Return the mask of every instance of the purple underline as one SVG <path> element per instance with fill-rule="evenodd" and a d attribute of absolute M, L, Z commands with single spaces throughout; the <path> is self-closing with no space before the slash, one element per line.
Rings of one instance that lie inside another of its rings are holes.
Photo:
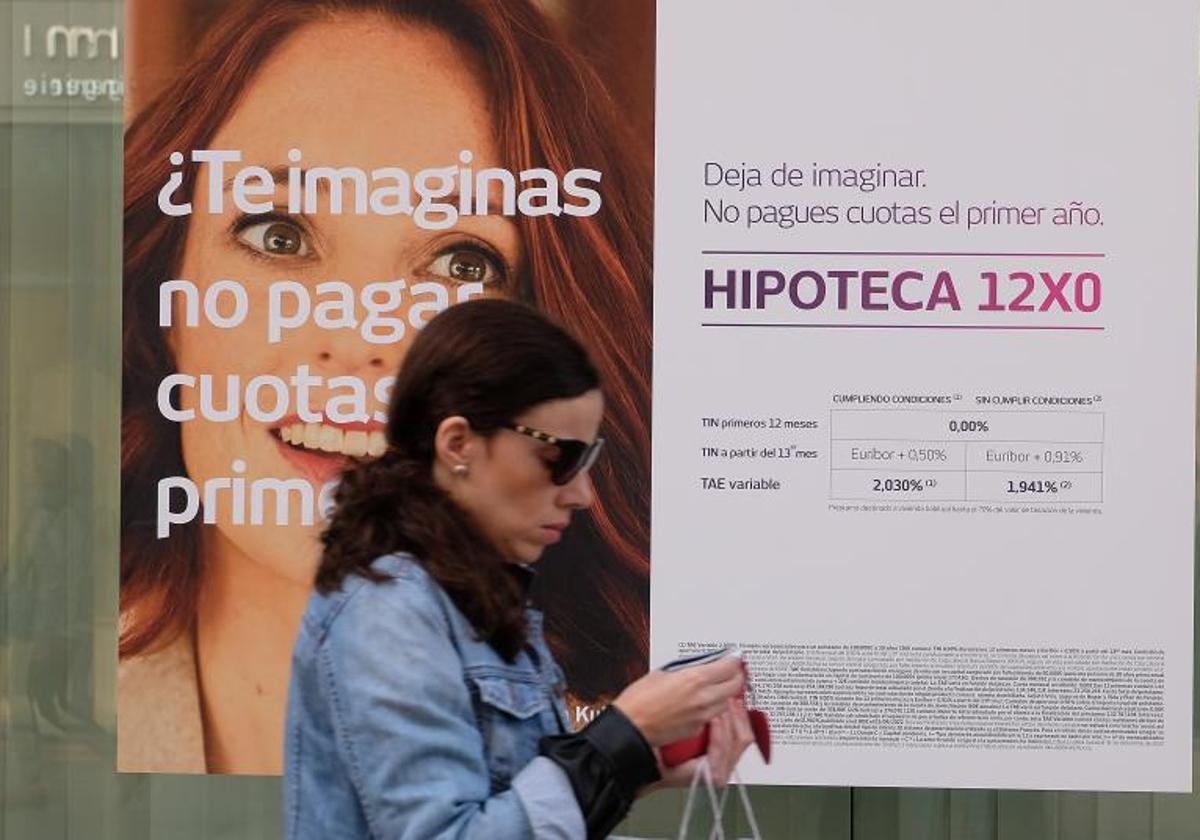
<path fill-rule="evenodd" d="M 1022 258 L 1105 258 L 1107 254 L 1100 252 L 973 252 L 951 251 L 802 251 L 780 250 L 701 250 L 703 255 L 792 255 L 815 256 L 887 256 L 910 257 L 986 257 L 1003 258 L 1007 257 Z"/>
<path fill-rule="evenodd" d="M 901 324 L 849 324 L 803 323 L 701 322 L 701 327 L 738 327 L 840 329 L 898 329 L 953 330 L 1006 331 L 1105 331 L 1105 326 L 1003 325 L 937 325 Z"/>

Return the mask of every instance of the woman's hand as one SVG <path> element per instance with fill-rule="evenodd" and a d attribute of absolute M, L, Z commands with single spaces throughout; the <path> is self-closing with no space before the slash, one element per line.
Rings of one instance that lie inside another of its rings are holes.
<path fill-rule="evenodd" d="M 670 768 L 660 765 L 661 780 L 648 788 L 642 793 L 663 787 L 688 787 L 701 760 L 707 757 L 715 786 L 722 786 L 726 784 L 748 746 L 755 741 L 744 702 L 740 696 L 729 701 L 725 711 L 710 721 L 708 747 L 705 756 L 692 759 L 680 765 Z"/>
<path fill-rule="evenodd" d="M 706 752 L 715 785 L 722 786 L 727 783 L 745 751 L 754 741 L 754 736 L 745 704 L 744 699 L 740 696 L 730 700 L 728 710 L 711 722 L 708 748 Z"/>
<path fill-rule="evenodd" d="M 658 747 L 696 734 L 704 724 L 728 711 L 728 703 L 742 694 L 744 674 L 741 658 L 728 656 L 711 663 L 672 672 L 653 670 L 630 685 L 612 702 L 639 729 L 651 747 Z M 744 721 L 747 732 L 750 723 Z M 744 707 L 740 716 L 745 717 Z"/>

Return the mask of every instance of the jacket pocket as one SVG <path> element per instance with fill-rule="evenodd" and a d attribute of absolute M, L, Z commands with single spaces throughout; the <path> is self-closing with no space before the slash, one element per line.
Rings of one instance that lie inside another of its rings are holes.
<path fill-rule="evenodd" d="M 497 792 L 508 788 L 514 775 L 538 754 L 538 741 L 546 732 L 543 720 L 550 704 L 547 688 L 531 678 L 528 682 L 520 678 L 490 674 L 469 674 L 468 679 L 476 709 L 486 757 L 492 791 Z"/>

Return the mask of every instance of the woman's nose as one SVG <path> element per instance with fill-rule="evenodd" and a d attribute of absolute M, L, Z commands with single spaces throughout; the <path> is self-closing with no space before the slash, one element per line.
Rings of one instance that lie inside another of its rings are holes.
<path fill-rule="evenodd" d="M 562 486 L 559 497 L 561 504 L 566 507 L 582 509 L 590 507 L 594 502 L 596 497 L 593 483 L 588 473 L 584 472 L 574 477 L 570 482 Z"/>

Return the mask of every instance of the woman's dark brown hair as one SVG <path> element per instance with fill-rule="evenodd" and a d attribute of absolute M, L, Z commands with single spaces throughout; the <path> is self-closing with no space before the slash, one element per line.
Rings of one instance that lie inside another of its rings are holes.
<path fill-rule="evenodd" d="M 121 654 L 128 657 L 153 648 L 191 629 L 202 574 L 201 523 L 174 529 L 168 539 L 155 538 L 155 488 L 162 476 L 184 474 L 178 426 L 163 419 L 156 408 L 156 387 L 175 367 L 162 330 L 157 327 L 157 286 L 177 272 L 187 232 L 187 218 L 169 218 L 158 210 L 157 194 L 170 175 L 169 153 L 206 148 L 262 64 L 287 37 L 307 23 L 347 14 L 375 14 L 441 29 L 466 48 L 481 67 L 504 165 L 514 170 L 545 166 L 561 173 L 580 165 L 602 171 L 603 210 L 591 218 L 519 217 L 526 259 L 521 285 L 530 303 L 582 336 L 606 384 L 609 450 L 594 474 L 599 501 L 538 577 L 535 594 L 546 613 L 547 634 L 575 696 L 589 701 L 612 693 L 645 670 L 648 635 L 650 285 L 650 179 L 631 157 L 617 111 L 591 69 L 563 46 L 540 12 L 527 0 L 259 0 L 235 3 L 178 79 L 138 115 L 126 131 L 122 455 Z M 192 193 L 195 172 L 189 168 L 179 197 Z"/>
<path fill-rule="evenodd" d="M 488 438 L 534 406 L 547 401 L 576 397 L 599 387 L 599 377 L 582 346 L 563 330 L 527 306 L 502 300 L 474 300 L 439 314 L 422 330 L 406 356 L 393 388 L 386 433 L 389 448 L 380 458 L 363 461 L 345 474 L 335 494 L 336 507 L 322 539 L 325 549 L 315 580 L 318 591 L 327 592 L 339 588 L 350 573 L 378 581 L 385 578 L 370 568 L 376 558 L 399 550 L 413 554 L 441 585 L 479 633 L 505 657 L 514 658 L 525 642 L 525 592 L 511 573 L 510 564 L 482 536 L 477 526 L 433 480 L 436 432 L 441 421 L 450 416 L 465 416 L 473 431 Z"/>

